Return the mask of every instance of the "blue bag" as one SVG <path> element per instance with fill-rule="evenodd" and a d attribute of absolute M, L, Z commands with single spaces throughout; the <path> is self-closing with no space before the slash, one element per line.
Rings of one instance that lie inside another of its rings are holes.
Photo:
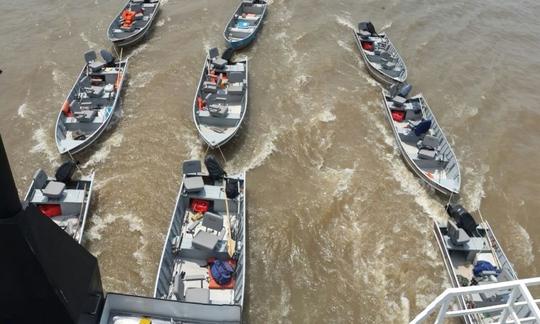
<path fill-rule="evenodd" d="M 478 261 L 474 267 L 473 272 L 473 273 L 475 277 L 480 277 L 486 275 L 493 275 L 497 276 L 499 274 L 499 270 L 489 262 L 485 261 Z"/>
<path fill-rule="evenodd" d="M 232 278 L 234 271 L 230 264 L 226 262 L 220 260 L 216 260 L 211 267 L 211 273 L 215 281 L 220 285 L 224 285 L 230 282 Z"/>

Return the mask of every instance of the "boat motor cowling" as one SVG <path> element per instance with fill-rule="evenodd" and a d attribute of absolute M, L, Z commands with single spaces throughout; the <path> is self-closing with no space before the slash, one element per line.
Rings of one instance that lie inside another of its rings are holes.
<path fill-rule="evenodd" d="M 469 236 L 477 236 L 477 227 L 478 225 L 471 214 L 460 204 L 448 204 L 446 207 L 447 214 L 456 221 L 457 226 L 465 230 Z"/>
<path fill-rule="evenodd" d="M 217 180 L 222 178 L 227 175 L 226 174 L 226 173 L 214 155 L 208 154 L 205 158 L 204 163 L 208 171 L 209 175 L 213 180 Z"/>

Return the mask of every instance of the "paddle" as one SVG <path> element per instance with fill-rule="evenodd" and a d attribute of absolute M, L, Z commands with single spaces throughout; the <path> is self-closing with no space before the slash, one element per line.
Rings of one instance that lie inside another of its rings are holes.
<path fill-rule="evenodd" d="M 224 220 L 225 220 L 225 224 L 227 241 L 227 247 L 229 256 L 232 258 L 235 252 L 236 246 L 236 241 L 232 239 L 232 237 L 230 227 L 231 227 L 230 220 L 228 201 L 228 198 L 226 194 L 226 181 L 224 178 L 224 183 L 222 189 L 225 195 L 226 216 Z"/>

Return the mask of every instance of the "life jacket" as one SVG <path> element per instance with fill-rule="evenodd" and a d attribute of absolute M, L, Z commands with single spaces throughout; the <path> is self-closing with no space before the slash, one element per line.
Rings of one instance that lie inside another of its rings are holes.
<path fill-rule="evenodd" d="M 209 206 L 209 202 L 205 200 L 195 199 L 194 198 L 191 202 L 191 208 L 193 212 L 200 213 L 204 213 L 208 211 Z"/>
<path fill-rule="evenodd" d="M 48 217 L 53 217 L 61 215 L 61 206 L 58 204 L 41 204 L 43 205 L 38 205 L 38 209 L 39 209 L 41 213 Z"/>
<path fill-rule="evenodd" d="M 131 27 L 132 24 L 135 18 L 136 12 L 129 9 L 127 9 L 122 12 L 122 16 L 123 22 L 121 27 L 127 28 Z"/>

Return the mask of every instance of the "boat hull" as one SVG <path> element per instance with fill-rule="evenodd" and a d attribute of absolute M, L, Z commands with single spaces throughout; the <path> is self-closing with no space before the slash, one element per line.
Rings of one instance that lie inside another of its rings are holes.
<path fill-rule="evenodd" d="M 399 78 L 394 78 L 390 76 L 383 73 L 374 67 L 367 57 L 363 49 L 358 36 L 357 37 L 356 31 L 353 30 L 353 36 L 355 40 L 357 47 L 360 52 L 366 68 L 371 76 L 377 81 L 382 84 L 386 87 L 389 87 L 394 84 L 398 83 L 402 83 L 406 81 L 407 75 L 407 71 L 405 66 L 405 72 L 403 76 Z M 403 61 L 400 56 L 400 59 L 403 63 L 404 67 L 405 65 Z"/>
<path fill-rule="evenodd" d="M 128 71 L 128 59 L 124 60 L 125 61 L 118 62 L 118 66 L 123 66 L 122 76 L 115 99 L 110 107 L 110 111 L 105 121 L 98 129 L 82 142 L 76 146 L 66 149 L 61 144 L 61 139 L 59 134 L 58 134 L 60 127 L 62 111 L 59 113 L 55 127 L 55 140 L 59 153 L 63 155 L 67 154 L 71 155 L 79 153 L 83 151 L 94 143 L 103 133 L 108 127 L 119 104 L 119 99 L 124 86 Z M 75 90 L 75 88 L 85 70 L 84 67 L 70 92 L 66 98 L 66 102 Z"/>
<path fill-rule="evenodd" d="M 123 8 L 121 12 L 117 15 L 113 21 L 109 26 L 107 34 L 108 39 L 117 47 L 126 47 L 135 45 L 144 39 L 148 33 L 152 26 L 156 17 L 159 13 L 160 5 L 160 1 L 158 1 L 154 12 L 145 27 L 135 34 L 130 36 L 126 38 L 115 38 L 111 37 L 112 32 L 111 31 L 114 23 L 117 18 L 127 6 L 127 4 Z"/>
<path fill-rule="evenodd" d="M 459 189 L 455 190 L 446 187 L 435 181 L 425 174 L 417 165 L 411 158 L 407 153 L 404 146 L 394 125 L 390 109 L 387 104 L 385 92 L 382 92 L 382 97 L 384 105 L 385 115 L 387 120 L 390 124 L 394 138 L 398 147 L 400 154 L 408 167 L 415 174 L 428 185 L 432 188 L 441 193 L 445 195 L 453 195 L 451 196 L 459 195 Z M 457 167 L 459 171 L 459 166 L 457 166 Z"/>

